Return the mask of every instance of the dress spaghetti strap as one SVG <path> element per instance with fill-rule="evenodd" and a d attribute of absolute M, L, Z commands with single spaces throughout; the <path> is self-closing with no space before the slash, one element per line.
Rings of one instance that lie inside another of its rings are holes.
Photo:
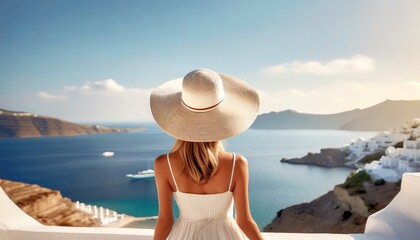
<path fill-rule="evenodd" d="M 231 189 L 231 187 L 233 179 L 234 172 L 236 160 L 236 155 L 237 154 L 233 153 L 233 161 L 231 174 L 230 181 L 228 189 L 229 192 Z M 169 154 L 168 152 L 167 156 L 167 160 L 168 164 L 171 174 L 177 193 L 179 190 L 174 176 L 170 161 Z"/>
<path fill-rule="evenodd" d="M 172 177 L 173 181 L 175 185 L 177 193 L 179 191 L 178 188 L 174 175 L 172 169 L 169 156 L 169 152 L 167 155 L 167 160 L 168 164 Z"/>
<path fill-rule="evenodd" d="M 237 154 L 233 153 L 233 163 L 231 175 L 229 186 L 228 191 L 232 190 L 231 189 L 231 186 L 233 178 L 234 171 L 236 159 L 236 155 Z"/>

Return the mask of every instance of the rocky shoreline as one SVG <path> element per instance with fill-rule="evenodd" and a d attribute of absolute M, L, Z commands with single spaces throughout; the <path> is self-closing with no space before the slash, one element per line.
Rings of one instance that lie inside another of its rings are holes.
<path fill-rule="evenodd" d="M 400 187 L 394 183 L 381 183 L 365 181 L 360 182 L 355 186 L 349 186 L 346 180 L 346 183 L 335 186 L 333 190 L 310 202 L 296 205 L 280 210 L 271 223 L 264 227 L 264 231 L 269 232 L 288 232 L 311 233 L 362 233 L 369 215 L 386 207 L 399 191 Z"/>
<path fill-rule="evenodd" d="M 331 168 L 335 167 L 358 168 L 356 172 L 351 173 L 344 183 L 335 186 L 333 190 L 310 202 L 296 205 L 280 210 L 272 222 L 264 228 L 265 231 L 272 232 L 343 233 L 362 233 L 369 215 L 386 207 L 399 191 L 399 185 L 398 178 L 392 178 L 385 174 L 374 175 L 371 171 L 394 170 L 397 175 L 399 171 L 408 171 L 402 169 L 385 164 L 383 169 L 380 160 L 384 156 L 390 157 L 395 149 L 405 149 L 405 140 L 415 140 L 419 135 L 418 128 L 420 119 L 413 119 L 387 132 L 383 132 L 367 141 L 362 138 L 356 139 L 340 148 L 331 148 L 321 149 L 320 153 L 309 153 L 301 158 L 281 159 L 281 163 L 302 164 L 313 165 Z M 405 153 L 399 152 L 398 161 L 406 161 L 415 161 L 415 157 L 410 160 L 410 157 L 415 156 L 412 152 Z M 364 164 L 369 164 L 367 168 Z"/>
<path fill-rule="evenodd" d="M 292 164 L 300 164 L 313 165 L 331 168 L 337 167 L 356 168 L 354 165 L 350 165 L 348 160 L 346 158 L 348 154 L 340 148 L 326 148 L 320 150 L 320 153 L 312 153 L 310 152 L 305 156 L 301 158 L 294 158 L 288 159 L 284 158 L 279 161 Z"/>

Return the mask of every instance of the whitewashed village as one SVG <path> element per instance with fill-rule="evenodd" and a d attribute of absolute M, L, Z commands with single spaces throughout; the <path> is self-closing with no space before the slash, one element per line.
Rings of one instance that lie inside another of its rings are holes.
<path fill-rule="evenodd" d="M 347 144 L 341 149 L 349 154 L 346 158 L 348 165 L 359 167 L 358 171 L 364 170 L 370 175 L 373 180 L 378 180 L 382 179 L 388 182 L 396 182 L 400 181 L 403 173 L 408 172 L 420 172 L 420 119 L 416 118 L 390 130 L 390 131 L 383 132 L 368 140 L 361 138 L 354 140 L 349 144 Z M 385 149 L 385 154 L 378 159 L 366 164 L 360 162 L 363 157 Z M 403 142 L 402 147 L 393 147 L 398 143 Z"/>

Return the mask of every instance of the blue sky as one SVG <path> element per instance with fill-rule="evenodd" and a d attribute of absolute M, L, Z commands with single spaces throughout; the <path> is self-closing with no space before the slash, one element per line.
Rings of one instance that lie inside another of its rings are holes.
<path fill-rule="evenodd" d="M 259 90 L 262 102 L 261 112 L 294 109 L 301 112 L 320 113 L 331 113 L 370 106 L 388 99 L 420 99 L 420 15 L 420 1 L 357 0 L 353 1 L 247 1 L 112 1 L 102 0 L 78 1 L 42 0 L 24 1 L 0 0 L 0 108 L 27 111 L 54 116 L 73 121 L 152 121 L 148 105 L 148 96 L 150 89 L 165 81 L 181 77 L 193 69 L 204 67 L 241 77 Z"/>

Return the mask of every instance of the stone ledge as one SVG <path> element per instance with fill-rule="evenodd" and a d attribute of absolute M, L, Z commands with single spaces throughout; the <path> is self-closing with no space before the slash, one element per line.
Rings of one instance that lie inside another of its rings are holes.
<path fill-rule="evenodd" d="M 397 196 L 387 207 L 368 218 L 365 234 L 314 234 L 292 233 L 263 233 L 264 239 L 269 240 L 360 240 L 417 240 L 420 233 L 420 206 L 418 203 L 420 200 L 420 193 L 418 190 L 420 186 L 420 173 L 404 174 L 402 184 L 402 190 Z M 106 240 L 116 239 L 123 240 L 148 240 L 153 239 L 153 230 L 145 229 L 98 228 L 98 227 L 85 228 L 81 227 L 64 227 L 46 226 L 42 225 L 27 215 L 12 202 L 7 196 L 1 188 L 0 191 L 0 208 L 3 212 L 0 215 L 0 236 L 2 240 L 22 240 L 26 239 L 37 240 L 74 240 L 72 239 L 83 240 L 97 239 Z"/>

